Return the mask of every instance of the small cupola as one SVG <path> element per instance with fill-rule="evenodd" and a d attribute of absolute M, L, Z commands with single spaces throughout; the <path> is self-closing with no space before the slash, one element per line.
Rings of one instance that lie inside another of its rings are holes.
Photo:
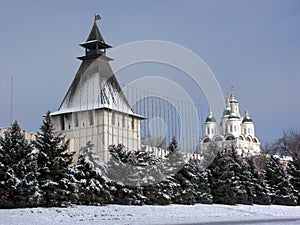
<path fill-rule="evenodd" d="M 101 34 L 97 25 L 97 20 L 99 20 L 102 18 L 98 15 L 95 15 L 94 22 L 92 29 L 85 43 L 80 44 L 81 47 L 85 48 L 85 56 L 77 57 L 78 59 L 83 60 L 100 57 L 100 56 L 105 59 L 109 61 L 113 59 L 106 57 L 106 49 L 111 48 L 111 46 L 105 43 L 103 36 Z"/>
<path fill-rule="evenodd" d="M 252 119 L 250 118 L 248 109 L 246 107 L 245 112 L 245 117 L 243 119 L 242 123 L 253 123 Z"/>
<path fill-rule="evenodd" d="M 216 121 L 215 116 L 214 118 L 212 110 L 210 107 L 208 111 L 209 113 L 208 117 L 207 117 L 205 122 L 208 123 L 213 123 L 211 122 L 215 123 Z"/>

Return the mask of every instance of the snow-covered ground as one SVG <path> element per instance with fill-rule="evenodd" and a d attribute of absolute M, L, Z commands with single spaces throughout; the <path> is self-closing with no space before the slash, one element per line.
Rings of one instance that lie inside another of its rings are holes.
<path fill-rule="evenodd" d="M 74 206 L 67 208 L 44 208 L 22 209 L 0 209 L 0 224 L 10 225 L 19 224 L 17 225 L 48 224 L 52 225 L 59 224 L 81 225 L 96 224 L 154 224 L 243 224 L 300 224 L 300 207 L 276 206 L 266 206 L 256 205 L 252 206 L 242 205 L 235 206 L 221 205 L 213 205 L 197 204 L 192 206 L 184 205 L 154 206 L 123 206 L 119 205 L 97 206 Z"/>

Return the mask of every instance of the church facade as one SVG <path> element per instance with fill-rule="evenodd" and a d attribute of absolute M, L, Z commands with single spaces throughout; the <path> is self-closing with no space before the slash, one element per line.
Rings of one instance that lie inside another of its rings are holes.
<path fill-rule="evenodd" d="M 209 114 L 205 121 L 204 128 L 205 136 L 201 140 L 201 147 L 202 151 L 209 150 L 210 146 L 214 145 L 220 149 L 224 149 L 232 147 L 235 147 L 240 155 L 246 156 L 251 155 L 255 155 L 260 153 L 260 143 L 259 139 L 255 135 L 255 128 L 253 120 L 250 118 L 248 108 L 245 109 L 245 115 L 241 116 L 239 109 L 239 105 L 238 101 L 235 97 L 233 90 L 229 98 L 226 98 L 226 104 L 220 123 L 218 124 L 214 116 L 211 107 L 209 110 Z"/>
<path fill-rule="evenodd" d="M 85 56 L 78 57 L 82 62 L 69 89 L 68 90 L 59 108 L 56 112 L 51 113 L 52 120 L 57 133 L 63 133 L 72 143 L 72 148 L 78 152 L 80 148 L 84 147 L 89 142 L 94 143 L 94 148 L 101 159 L 106 162 L 109 158 L 109 154 L 108 149 L 110 145 L 122 143 L 126 150 L 136 150 L 141 149 L 141 139 L 140 122 L 143 118 L 133 112 L 109 64 L 112 59 L 106 56 L 106 49 L 111 47 L 104 40 L 97 25 L 95 16 L 94 24 L 91 31 L 85 43 L 79 45 L 85 49 Z"/>

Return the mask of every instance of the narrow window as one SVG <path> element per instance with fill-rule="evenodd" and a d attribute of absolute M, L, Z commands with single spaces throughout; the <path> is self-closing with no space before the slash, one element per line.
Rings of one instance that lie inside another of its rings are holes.
<path fill-rule="evenodd" d="M 62 115 L 61 114 L 60 119 L 61 130 L 65 130 L 65 124 L 64 115 Z"/>
<path fill-rule="evenodd" d="M 132 130 L 134 130 L 134 117 L 132 117 L 131 126 L 132 126 Z"/>
<path fill-rule="evenodd" d="M 93 112 L 91 109 L 89 112 L 88 110 L 89 121 L 89 125 L 94 125 L 94 121 Z"/>
<path fill-rule="evenodd" d="M 78 113 L 74 113 L 73 116 L 74 114 L 74 126 L 77 127 L 79 126 L 78 119 Z"/>
<path fill-rule="evenodd" d="M 122 118 L 122 127 L 125 127 L 125 115 L 123 113 Z"/>
<path fill-rule="evenodd" d="M 115 113 L 116 112 L 112 111 L 112 125 L 115 125 Z"/>
<path fill-rule="evenodd" d="M 244 130 L 244 134 L 247 134 L 247 131 L 245 127 Z"/>

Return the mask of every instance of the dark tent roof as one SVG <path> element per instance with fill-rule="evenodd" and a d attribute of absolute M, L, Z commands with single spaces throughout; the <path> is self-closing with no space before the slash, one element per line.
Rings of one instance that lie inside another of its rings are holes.
<path fill-rule="evenodd" d="M 96 23 L 95 21 L 92 29 L 86 41 L 87 42 L 95 40 L 97 40 L 101 42 L 104 42 L 104 39 L 100 32 Z"/>

